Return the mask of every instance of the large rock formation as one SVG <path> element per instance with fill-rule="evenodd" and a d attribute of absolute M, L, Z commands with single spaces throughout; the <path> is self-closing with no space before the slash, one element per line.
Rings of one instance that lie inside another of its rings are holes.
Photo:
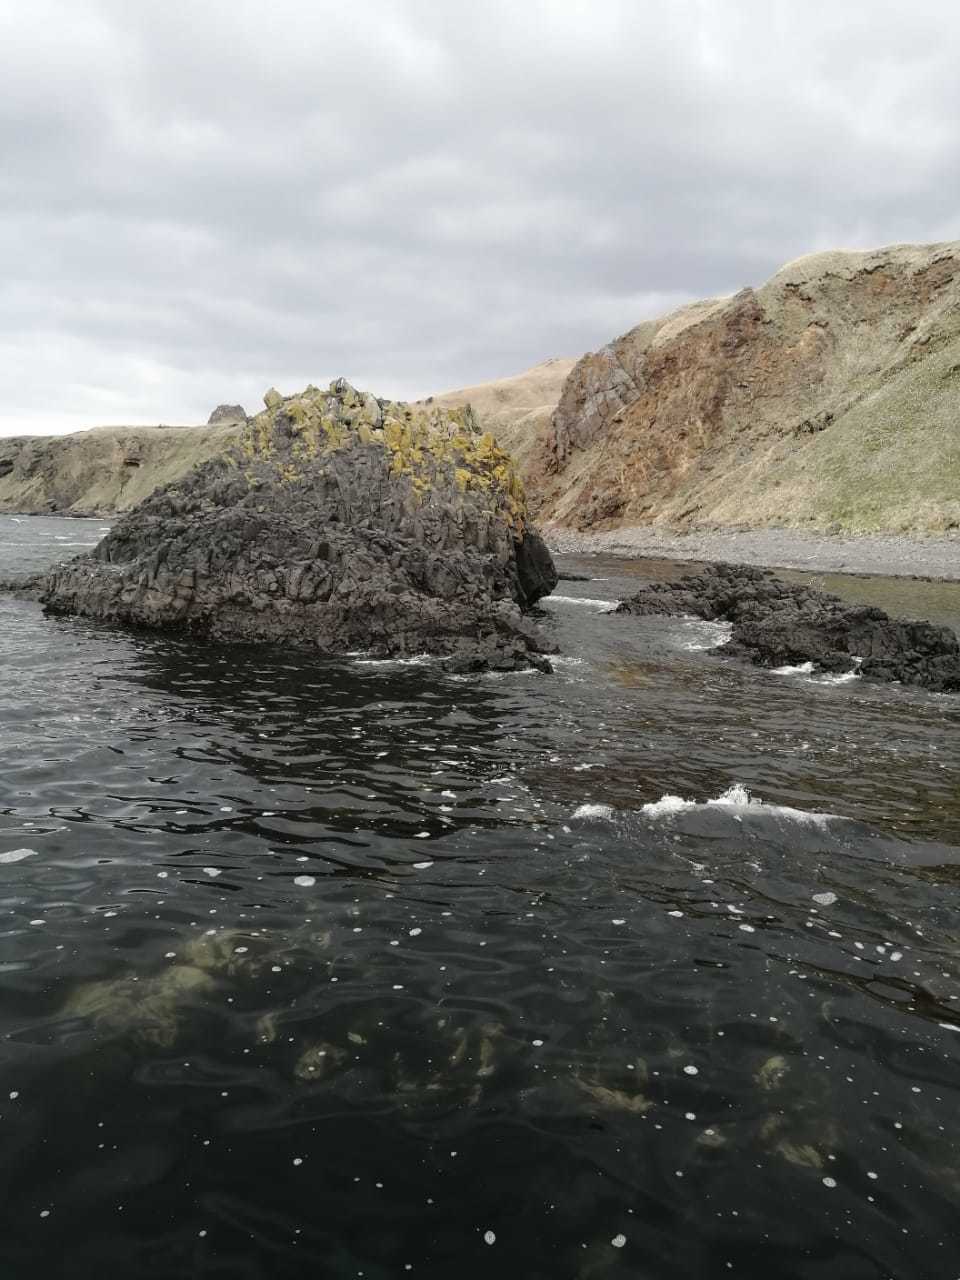
<path fill-rule="evenodd" d="M 157 488 L 180 479 L 201 462 L 223 451 L 247 418 L 242 405 L 225 403 L 214 410 L 205 426 L 177 427 L 100 427 L 55 437 L 27 436 L 0 439 L 0 512 L 110 516 L 133 508 Z M 491 433 L 524 471 L 526 454 L 538 450 L 538 432 L 548 426 L 565 379 L 575 362 L 568 359 L 550 359 L 522 373 L 416 402 L 415 408 L 463 408 L 471 404 L 482 429 Z"/>
<path fill-rule="evenodd" d="M 551 557 L 527 520 L 523 487 L 510 460 L 477 425 L 470 410 L 416 409 L 357 392 L 341 379 L 324 392 L 314 387 L 286 399 L 273 389 L 265 395 L 266 411 L 248 422 L 238 443 L 180 480 L 159 490 L 120 520 L 94 551 L 53 570 L 41 585 L 47 608 L 137 626 L 175 628 L 216 639 L 295 644 L 333 653 L 362 649 L 385 656 L 430 652 L 447 654 L 460 666 L 549 665 L 539 656 L 546 643 L 521 611 L 552 590 L 557 580 Z"/>
<path fill-rule="evenodd" d="M 720 653 L 741 656 L 766 667 L 796 666 L 809 663 L 828 673 L 857 671 L 864 678 L 913 684 L 938 692 L 960 692 L 960 642 L 953 630 L 926 622 L 894 619 L 876 607 L 848 605 L 837 597 L 779 579 L 771 573 L 744 565 L 717 564 L 673 582 L 651 584 L 620 604 L 616 612 L 645 615 L 690 615 L 713 621 L 732 622 L 731 640 Z"/>
<path fill-rule="evenodd" d="M 956 427 L 960 386 L 960 242 L 922 246 L 900 246 L 867 253 L 825 252 L 791 262 L 760 288 L 687 306 L 661 319 L 646 322 L 576 364 L 526 478 L 540 497 L 539 518 L 580 529 L 666 524 L 677 528 L 786 526 L 830 530 L 940 531 L 960 526 L 960 434 Z"/>

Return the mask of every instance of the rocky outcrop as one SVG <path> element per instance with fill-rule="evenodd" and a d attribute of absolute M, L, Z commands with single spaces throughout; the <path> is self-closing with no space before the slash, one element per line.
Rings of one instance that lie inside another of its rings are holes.
<path fill-rule="evenodd" d="M 647 615 L 690 615 L 712 621 L 727 621 L 733 624 L 730 642 L 719 652 L 743 657 L 766 667 L 796 666 L 809 663 L 826 672 L 858 671 L 863 678 L 915 685 L 937 692 L 960 693 L 960 642 L 953 630 L 926 622 L 894 619 L 878 608 L 848 605 L 837 597 L 783 581 L 771 573 L 747 566 L 718 564 L 674 582 L 651 584 L 619 605 L 616 613 Z"/>
<path fill-rule="evenodd" d="M 384 657 L 427 652 L 444 654 L 460 667 L 548 665 L 540 655 L 548 645 L 522 611 L 553 589 L 557 576 L 547 549 L 527 521 L 523 487 L 511 462 L 490 435 L 480 431 L 470 410 L 417 409 L 358 392 L 341 379 L 324 391 L 311 386 L 295 397 L 268 391 L 265 411 L 247 423 L 237 444 L 153 495 L 119 521 L 93 552 L 54 569 L 40 587 L 47 608 L 134 626 L 171 628 L 219 640 L 284 643 L 336 654 L 362 649 Z"/>
<path fill-rule="evenodd" d="M 198 464 L 222 452 L 239 433 L 247 418 L 242 405 L 218 405 L 206 426 L 100 427 L 55 437 L 28 436 L 0 439 L 0 513 L 93 515 L 110 517 L 140 504 L 154 489 L 177 481 Z M 518 461 L 523 474 L 527 455 L 541 453 L 540 436 L 547 430 L 565 379 L 575 361 L 552 358 L 520 374 L 450 392 L 415 403 L 415 409 L 462 408 L 471 405 L 482 429 L 494 435 L 500 445 Z M 279 392 L 271 389 L 272 396 L 282 399 Z"/>
<path fill-rule="evenodd" d="M 240 405 L 221 404 L 215 408 L 208 418 L 208 425 L 215 425 L 219 423 L 242 423 L 246 421 L 247 416 L 244 408 Z"/>
<path fill-rule="evenodd" d="M 826 530 L 939 532 L 960 526 L 960 439 L 955 426 L 960 380 L 960 242 L 898 247 L 864 253 L 824 252 L 789 263 L 762 287 L 694 304 L 639 326 L 578 362 L 567 380 L 548 435 L 527 465 L 527 483 L 538 495 L 540 520 L 581 530 L 662 524 L 676 529 L 782 526 Z"/>

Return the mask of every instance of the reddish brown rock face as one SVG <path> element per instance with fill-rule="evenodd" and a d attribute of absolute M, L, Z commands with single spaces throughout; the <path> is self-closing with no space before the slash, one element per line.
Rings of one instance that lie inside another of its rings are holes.
<path fill-rule="evenodd" d="M 922 439 L 930 453 L 935 515 L 947 528 L 957 485 L 936 486 L 942 472 L 956 466 L 941 385 L 960 360 L 960 244 L 897 248 L 870 254 L 822 254 L 790 264 L 759 290 L 746 289 L 732 297 L 693 305 L 662 319 L 644 323 L 601 350 L 582 357 L 567 380 L 549 432 L 529 470 L 537 477 L 541 518 L 582 529 L 621 524 L 824 524 L 836 519 L 857 528 L 856 487 L 872 484 L 877 494 L 877 520 L 861 514 L 861 527 L 884 527 L 883 506 L 899 499 L 885 491 L 912 445 L 905 432 Z M 922 528 L 921 495 L 912 493 L 904 499 Z M 871 450 L 876 465 L 860 469 L 854 460 L 861 447 Z"/>

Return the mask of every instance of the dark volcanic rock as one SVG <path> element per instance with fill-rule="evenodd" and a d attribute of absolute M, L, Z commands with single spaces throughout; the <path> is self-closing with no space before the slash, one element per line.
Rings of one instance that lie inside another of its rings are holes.
<path fill-rule="evenodd" d="M 214 425 L 220 423 L 243 423 L 248 418 L 243 407 L 239 405 L 220 404 L 211 414 L 208 420 L 208 425 Z"/>
<path fill-rule="evenodd" d="M 650 585 L 619 605 L 617 613 L 686 615 L 733 623 L 731 641 L 723 648 L 724 655 L 738 655 L 764 666 L 798 665 L 809 662 L 826 671 L 849 671 L 857 662 L 862 677 L 900 682 L 942 692 L 960 692 L 960 642 L 952 630 L 925 622 L 894 619 L 878 608 L 848 605 L 837 597 L 783 581 L 771 573 L 743 565 L 716 564 L 676 582 Z"/>
<path fill-rule="evenodd" d="M 523 489 L 509 458 L 477 426 L 471 410 L 419 409 L 361 394 L 340 379 L 324 392 L 313 387 L 293 398 L 267 392 L 267 410 L 248 422 L 240 445 L 207 462 L 178 482 L 158 490 L 119 521 L 92 552 L 55 569 L 44 580 L 42 598 L 49 610 L 136 626 L 177 629 L 226 641 L 279 642 L 337 653 L 363 649 L 385 657 L 432 651 L 467 669 L 549 665 L 539 656 L 549 645 L 521 611 L 552 590 L 558 578 L 540 535 L 527 525 Z"/>

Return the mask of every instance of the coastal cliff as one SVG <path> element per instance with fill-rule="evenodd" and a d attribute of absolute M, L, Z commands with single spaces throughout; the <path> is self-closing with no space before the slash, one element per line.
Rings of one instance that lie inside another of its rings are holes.
<path fill-rule="evenodd" d="M 234 422 L 220 422 L 202 427 L 101 427 L 61 436 L 29 436 L 0 438 L 0 512 L 23 514 L 94 515 L 110 517 L 136 506 L 161 485 L 173 482 L 239 439 L 241 428 Z"/>
<path fill-rule="evenodd" d="M 593 530 L 660 524 L 674 529 L 787 527 L 839 531 L 943 532 L 960 524 L 960 242 L 809 255 L 785 266 L 760 288 L 697 303 L 643 324 L 579 361 L 567 380 L 556 413 L 527 466 L 527 481 L 539 496 L 540 518 L 562 528 Z"/>
<path fill-rule="evenodd" d="M 957 536 L 960 513 L 960 241 L 859 252 L 824 252 L 790 262 L 761 287 L 695 303 L 641 325 L 577 361 L 555 358 L 513 376 L 416 401 L 417 410 L 472 408 L 480 424 L 516 462 L 538 518 L 556 545 L 567 545 L 573 534 L 588 538 L 647 528 L 683 534 L 779 529 L 832 534 L 896 533 Z M 103 427 L 66 436 L 0 439 L 0 512 L 114 516 L 239 440 L 241 405 L 225 405 L 203 427 Z"/>

